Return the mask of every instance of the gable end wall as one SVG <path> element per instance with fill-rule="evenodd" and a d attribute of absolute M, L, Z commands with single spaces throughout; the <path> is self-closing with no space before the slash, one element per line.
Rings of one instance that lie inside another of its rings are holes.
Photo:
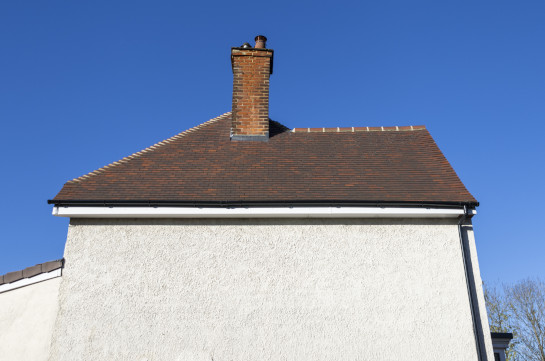
<path fill-rule="evenodd" d="M 53 338 L 51 360 L 270 360 L 477 360 L 457 226 L 454 220 L 380 219 L 280 219 L 198 220 L 170 219 L 71 219 L 65 255 L 66 262 L 60 292 L 60 309 Z M 489 338 L 486 344 L 491 356 L 492 349 Z"/>

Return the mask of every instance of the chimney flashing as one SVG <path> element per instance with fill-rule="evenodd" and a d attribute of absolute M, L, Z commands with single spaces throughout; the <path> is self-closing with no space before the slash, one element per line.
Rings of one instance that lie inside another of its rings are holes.
<path fill-rule="evenodd" d="M 269 134 L 268 131 L 266 135 L 231 135 L 231 140 L 234 141 L 260 141 L 267 142 L 269 139 Z"/>

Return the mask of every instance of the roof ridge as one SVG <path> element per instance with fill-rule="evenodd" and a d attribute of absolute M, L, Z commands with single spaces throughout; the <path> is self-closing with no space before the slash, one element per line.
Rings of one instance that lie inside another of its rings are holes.
<path fill-rule="evenodd" d="M 348 127 L 310 128 L 292 128 L 291 132 L 295 133 L 326 132 L 362 132 L 385 131 L 411 131 L 426 130 L 426 126 L 422 125 L 396 126 L 364 127 Z"/>
<path fill-rule="evenodd" d="M 180 138 L 194 131 L 218 121 L 232 114 L 231 112 L 227 112 L 219 116 L 211 119 L 194 127 L 188 129 L 171 137 L 154 144 L 142 150 L 125 157 L 119 160 L 106 165 L 93 171 L 81 176 L 68 181 L 65 183 L 70 183 L 79 182 L 101 173 L 108 169 L 127 162 L 144 154 L 154 150 L 161 146 L 162 146 Z"/>

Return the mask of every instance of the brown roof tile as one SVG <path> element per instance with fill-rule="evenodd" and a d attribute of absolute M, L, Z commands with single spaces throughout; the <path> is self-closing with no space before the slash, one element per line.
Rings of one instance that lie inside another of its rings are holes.
<path fill-rule="evenodd" d="M 64 259 L 59 260 L 50 261 L 26 268 L 22 270 L 11 272 L 0 276 L 0 285 L 15 282 L 25 278 L 30 278 L 38 275 L 43 273 L 47 273 L 57 269 L 62 268 L 64 263 Z"/>
<path fill-rule="evenodd" d="M 51 272 L 52 271 L 63 267 L 64 259 L 59 260 L 51 261 L 41 264 L 42 272 L 43 273 Z"/>
<path fill-rule="evenodd" d="M 230 141 L 230 112 L 77 179 L 67 182 L 51 203 L 59 204 L 72 201 L 143 201 L 202 202 L 365 202 L 476 203 L 441 152 L 424 126 L 395 127 L 315 128 L 297 128 L 291 131 L 278 123 L 271 121 L 271 136 L 268 142 Z"/>
<path fill-rule="evenodd" d="M 22 270 L 20 270 L 18 271 L 10 272 L 5 274 L 4 277 L 4 282 L 6 283 L 10 283 L 14 282 L 23 278 L 23 274 Z"/>
<path fill-rule="evenodd" d="M 27 268 L 22 271 L 23 272 L 22 276 L 25 278 L 27 278 L 35 276 L 42 273 L 42 265 L 40 264 L 33 266 Z"/>

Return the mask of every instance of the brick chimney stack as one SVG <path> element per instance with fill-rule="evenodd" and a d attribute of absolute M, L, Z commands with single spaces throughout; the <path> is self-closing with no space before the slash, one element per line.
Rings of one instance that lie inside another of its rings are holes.
<path fill-rule="evenodd" d="M 256 43 L 254 48 L 245 43 L 242 47 L 233 47 L 231 51 L 231 57 L 233 76 L 232 123 L 231 130 L 231 140 L 267 141 L 269 137 L 269 79 L 273 66 L 273 50 L 266 48 L 267 37 L 260 35 L 255 38 Z"/>

